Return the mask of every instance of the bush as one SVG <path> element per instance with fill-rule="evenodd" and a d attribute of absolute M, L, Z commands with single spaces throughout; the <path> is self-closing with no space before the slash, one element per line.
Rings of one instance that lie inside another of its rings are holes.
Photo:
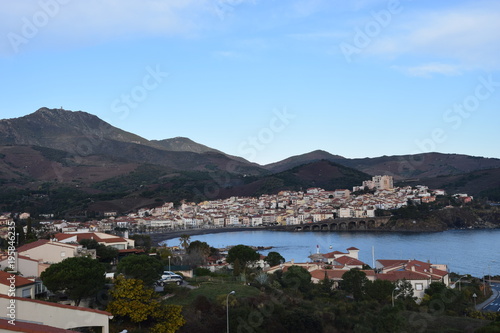
<path fill-rule="evenodd" d="M 212 272 L 208 269 L 199 267 L 194 269 L 194 275 L 198 277 L 199 276 L 211 276 Z"/>

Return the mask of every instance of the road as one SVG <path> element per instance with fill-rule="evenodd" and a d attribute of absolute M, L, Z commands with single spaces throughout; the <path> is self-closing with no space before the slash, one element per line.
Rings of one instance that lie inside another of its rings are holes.
<path fill-rule="evenodd" d="M 492 289 L 496 290 L 496 298 L 490 303 L 487 306 L 483 307 L 483 311 L 500 312 L 500 283 L 492 283 L 491 286 Z"/>

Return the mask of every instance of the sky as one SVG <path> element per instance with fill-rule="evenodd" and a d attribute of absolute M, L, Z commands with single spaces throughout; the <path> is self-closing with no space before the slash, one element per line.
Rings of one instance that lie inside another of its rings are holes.
<path fill-rule="evenodd" d="M 0 119 L 21 117 L 44 107 L 86 111 L 117 127 L 151 140 L 159 140 L 181 136 L 257 163 L 266 164 L 319 149 L 349 158 L 357 158 L 422 153 L 431 151 L 500 158 L 500 1 L 334 0 L 66 0 L 11 1 L 1 0 L 0 17 Z"/>

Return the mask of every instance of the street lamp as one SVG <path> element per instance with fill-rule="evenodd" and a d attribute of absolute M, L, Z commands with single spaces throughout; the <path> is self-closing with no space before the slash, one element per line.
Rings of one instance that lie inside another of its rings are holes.
<path fill-rule="evenodd" d="M 235 294 L 235 291 L 232 291 L 227 295 L 226 300 L 227 318 L 227 333 L 229 333 L 229 302 L 228 304 L 229 295 Z"/>
<path fill-rule="evenodd" d="M 469 276 L 467 275 L 463 275 L 465 276 L 461 276 L 452 286 L 449 287 L 452 289 L 454 289 L 455 288 L 457 283 L 459 284 L 459 291 L 461 291 L 461 285 L 460 280 L 463 278 Z"/>
<path fill-rule="evenodd" d="M 171 271 L 171 262 L 170 261 L 171 257 L 169 254 L 168 258 L 169 262 L 169 271 Z"/>
<path fill-rule="evenodd" d="M 400 290 L 399 287 L 395 287 L 393 291 L 392 292 L 392 307 L 394 307 L 394 293 L 395 291 L 399 291 Z"/>

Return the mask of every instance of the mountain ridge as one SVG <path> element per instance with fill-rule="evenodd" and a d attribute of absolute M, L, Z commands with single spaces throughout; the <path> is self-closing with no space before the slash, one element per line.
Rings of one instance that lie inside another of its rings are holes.
<path fill-rule="evenodd" d="M 157 164 L 176 169 L 182 169 L 208 171 L 220 169 L 226 171 L 228 165 L 232 165 L 231 172 L 236 173 L 261 174 L 266 171 L 259 166 L 251 163 L 241 158 L 232 157 L 216 150 L 212 149 L 203 154 L 180 149 L 168 150 L 161 142 L 151 141 L 129 132 L 124 131 L 111 125 L 92 114 L 81 111 L 70 111 L 59 109 L 41 108 L 34 113 L 18 118 L 0 120 L 0 145 L 14 145 L 37 146 L 65 151 L 72 155 L 84 156 L 93 155 L 102 155 L 137 163 L 148 163 Z"/>
<path fill-rule="evenodd" d="M 64 212 L 74 205 L 80 211 L 117 207 L 124 211 L 128 208 L 154 204 L 158 202 L 186 200 L 202 201 L 232 196 L 251 196 L 288 189 L 295 190 L 317 187 L 332 189 L 336 187 L 350 188 L 377 174 L 389 174 L 400 184 L 427 184 L 434 187 L 442 187 L 451 192 L 461 191 L 487 197 L 500 198 L 500 159 L 479 157 L 457 154 L 429 153 L 352 159 L 332 154 L 323 150 L 316 150 L 262 166 L 198 143 L 184 137 L 150 141 L 132 133 L 116 128 L 88 112 L 41 108 L 34 113 L 18 118 L 0 120 L 0 183 L 4 191 L 0 195 L 0 209 L 9 210 L 14 207 L 30 210 L 28 202 L 38 209 L 50 207 Z M 49 197 L 51 201 L 41 200 Z"/>

